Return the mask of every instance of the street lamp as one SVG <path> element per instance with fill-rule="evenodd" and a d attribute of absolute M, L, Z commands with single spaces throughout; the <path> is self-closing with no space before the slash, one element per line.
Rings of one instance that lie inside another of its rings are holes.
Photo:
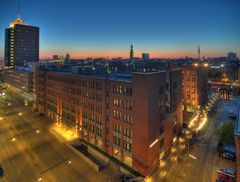
<path fill-rule="evenodd" d="M 36 130 L 37 135 L 39 132 L 40 134 L 40 130 Z"/>
<path fill-rule="evenodd" d="M 69 159 L 72 159 L 70 157 L 68 158 L 63 160 L 57 163 L 45 170 L 41 172 L 40 173 L 40 178 L 39 176 L 38 181 L 41 181 L 42 180 L 42 176 L 46 173 L 54 169 L 55 169 L 60 165 L 67 162 L 69 164 L 71 164 L 73 162 Z"/>
<path fill-rule="evenodd" d="M 21 111 L 20 113 L 18 113 L 19 116 L 23 116 L 22 115 Z"/>
<path fill-rule="evenodd" d="M 16 139 L 15 137 L 13 138 L 12 139 L 13 142 L 17 140 Z"/>
<path fill-rule="evenodd" d="M 196 160 L 198 159 L 194 156 L 190 154 L 189 153 L 189 157 L 190 157 L 195 160 Z"/>

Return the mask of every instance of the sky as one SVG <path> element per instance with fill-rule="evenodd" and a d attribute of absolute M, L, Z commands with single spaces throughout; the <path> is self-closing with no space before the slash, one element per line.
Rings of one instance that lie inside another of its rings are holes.
<path fill-rule="evenodd" d="M 230 51 L 235 52 L 240 55 L 240 0 L 132 0 L 0 0 L 0 58 L 3 58 L 4 46 L 4 29 L 9 27 L 9 23 L 17 18 L 18 1 L 20 4 L 20 12 L 22 19 L 30 25 L 40 27 L 40 58 L 48 58 L 55 54 L 64 55 L 69 52 L 72 58 L 101 57 L 129 57 L 130 44 L 133 43 L 135 55 L 140 57 L 142 52 L 149 52 L 151 58 L 158 57 L 162 58 L 197 57 L 197 49 L 199 44 L 201 47 L 201 55 L 207 57 L 225 56 Z"/>

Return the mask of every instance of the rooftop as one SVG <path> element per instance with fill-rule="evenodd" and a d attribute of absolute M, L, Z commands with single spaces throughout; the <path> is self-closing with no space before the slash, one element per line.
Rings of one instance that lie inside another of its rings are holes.
<path fill-rule="evenodd" d="M 27 23 L 23 22 L 20 16 L 18 16 L 15 21 L 11 22 L 10 24 L 10 28 L 14 27 L 16 25 L 27 25 Z"/>
<path fill-rule="evenodd" d="M 126 70 L 124 71 L 119 72 L 113 71 L 115 72 L 111 72 L 104 66 L 98 66 L 94 67 L 90 66 L 69 65 L 63 66 L 63 65 L 58 67 L 50 64 L 48 64 L 48 66 L 45 65 L 45 69 L 46 67 L 48 71 L 57 72 L 62 74 L 71 75 L 77 75 L 87 77 L 91 77 L 104 79 L 108 78 L 110 80 L 114 80 L 126 82 L 132 82 L 133 74 L 139 74 L 148 75 L 157 74 L 161 72 L 164 72 L 169 69 L 154 71 L 139 72 L 141 71 L 134 72 Z M 171 71 L 178 70 L 177 68 L 172 68 L 174 69 L 170 69 Z"/>

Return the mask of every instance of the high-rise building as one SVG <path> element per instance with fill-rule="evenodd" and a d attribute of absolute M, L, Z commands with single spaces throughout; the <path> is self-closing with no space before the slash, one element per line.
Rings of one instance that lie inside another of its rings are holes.
<path fill-rule="evenodd" d="M 130 52 L 130 59 L 133 59 L 134 58 L 134 54 L 133 45 L 131 45 Z"/>
<path fill-rule="evenodd" d="M 38 27 L 30 26 L 26 23 L 22 21 L 22 20 L 19 15 L 16 20 L 10 23 L 10 27 L 5 30 L 5 53 L 4 51 L 5 65 L 7 67 L 12 68 L 16 66 L 23 66 L 27 64 L 29 62 L 38 62 L 39 60 L 39 29 Z"/>
<path fill-rule="evenodd" d="M 148 60 L 149 60 L 149 53 L 142 53 L 142 60 L 145 60 L 143 61 Z"/>

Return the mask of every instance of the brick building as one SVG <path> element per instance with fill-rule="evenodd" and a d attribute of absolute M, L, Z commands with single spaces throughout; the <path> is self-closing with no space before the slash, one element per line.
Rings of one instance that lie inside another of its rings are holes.
<path fill-rule="evenodd" d="M 207 67 L 199 65 L 200 64 L 195 63 L 194 65 L 184 65 L 182 68 L 182 81 L 183 101 L 183 119 L 187 124 L 187 122 L 195 111 L 200 107 L 204 106 L 207 101 L 208 97 L 208 78 Z"/>
<path fill-rule="evenodd" d="M 238 114 L 235 124 L 236 122 L 235 129 L 235 137 L 236 153 L 236 182 L 240 182 L 240 102 L 238 105 Z"/>
<path fill-rule="evenodd" d="M 170 70 L 151 72 L 133 72 L 125 74 L 97 72 L 97 68 L 93 71 L 89 71 L 84 68 L 74 67 L 64 68 L 52 66 L 47 67 L 41 66 L 36 69 L 36 104 L 38 111 L 62 125 L 66 126 L 70 129 L 78 134 L 80 138 L 90 143 L 136 170 L 143 175 L 147 175 L 159 165 L 160 158 L 170 151 L 174 139 L 182 126 L 181 93 L 181 69 Z"/>

